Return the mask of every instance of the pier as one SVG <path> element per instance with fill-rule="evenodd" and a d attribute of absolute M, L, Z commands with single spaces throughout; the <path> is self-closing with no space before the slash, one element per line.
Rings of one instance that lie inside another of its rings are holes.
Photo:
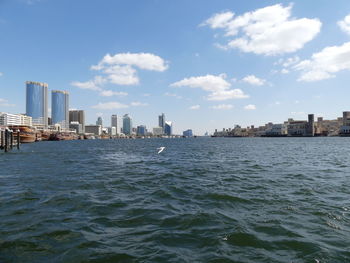
<path fill-rule="evenodd" d="M 0 128 L 0 150 L 4 150 L 4 152 L 8 152 L 14 148 L 15 146 L 18 150 L 20 147 L 20 131 L 18 130 L 12 130 L 5 127 L 6 128 Z"/>

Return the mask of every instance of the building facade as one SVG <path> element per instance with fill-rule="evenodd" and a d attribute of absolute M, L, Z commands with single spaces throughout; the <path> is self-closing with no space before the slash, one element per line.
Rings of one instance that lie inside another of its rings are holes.
<path fill-rule="evenodd" d="M 65 130 L 69 128 L 69 96 L 68 92 L 56 90 L 53 90 L 51 94 L 52 94 L 51 113 L 52 125 L 60 125 L 61 129 Z"/>
<path fill-rule="evenodd" d="M 146 128 L 146 126 L 142 125 L 138 126 L 137 125 L 137 130 L 136 132 L 137 136 L 145 136 L 147 131 Z"/>
<path fill-rule="evenodd" d="M 170 121 L 166 121 L 165 123 L 164 130 L 164 134 L 168 136 L 171 136 L 172 134 L 172 122 Z"/>
<path fill-rule="evenodd" d="M 32 126 L 32 117 L 20 114 L 16 114 L 4 113 L 0 112 L 0 125 L 3 126 Z"/>
<path fill-rule="evenodd" d="M 102 134 L 102 127 L 99 125 L 86 125 L 85 128 L 85 133 L 88 133 L 93 134 L 99 136 Z"/>
<path fill-rule="evenodd" d="M 123 117 L 123 133 L 126 135 L 131 135 L 132 133 L 132 121 L 131 117 L 127 114 L 126 113 Z"/>
<path fill-rule="evenodd" d="M 154 127 L 153 130 L 153 135 L 155 136 L 159 136 L 163 135 L 164 131 L 163 133 L 163 128 L 161 127 Z"/>
<path fill-rule="evenodd" d="M 191 129 L 187 129 L 189 130 L 183 131 L 183 136 L 186 137 L 193 137 L 193 131 Z"/>
<path fill-rule="evenodd" d="M 309 114 L 308 117 L 308 121 L 299 121 L 289 120 L 288 123 L 288 136 L 307 136 L 307 137 L 316 135 L 315 134 L 315 129 L 314 116 L 313 114 Z"/>
<path fill-rule="evenodd" d="M 48 84 L 39 82 L 27 81 L 26 84 L 26 115 L 32 117 L 32 122 L 34 126 L 39 126 L 47 129 L 48 123 Z"/>
<path fill-rule="evenodd" d="M 82 110 L 70 110 L 69 113 L 69 124 L 78 122 L 82 126 L 81 128 L 83 134 L 85 131 L 85 112 Z"/>
<path fill-rule="evenodd" d="M 115 114 L 111 116 L 111 127 L 115 127 L 117 133 L 118 129 L 118 116 Z"/>
<path fill-rule="evenodd" d="M 103 127 L 103 120 L 101 116 L 97 118 L 96 125 L 99 125 Z"/>
<path fill-rule="evenodd" d="M 158 126 L 163 128 L 164 131 L 165 125 L 165 116 L 163 112 L 162 114 L 158 116 Z"/>

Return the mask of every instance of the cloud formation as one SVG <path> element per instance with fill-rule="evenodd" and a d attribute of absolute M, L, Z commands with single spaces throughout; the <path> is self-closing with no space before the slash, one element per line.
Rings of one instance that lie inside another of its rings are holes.
<path fill-rule="evenodd" d="M 341 30 L 350 35 L 350 14 L 348 15 L 342 20 L 337 22 L 338 26 L 342 29 Z"/>
<path fill-rule="evenodd" d="M 202 24 L 208 26 L 213 29 L 221 29 L 225 31 L 225 36 L 231 39 L 224 45 L 217 45 L 224 49 L 229 49 L 236 48 L 244 52 L 266 55 L 276 55 L 294 52 L 302 48 L 305 44 L 313 39 L 320 31 L 322 23 L 316 18 L 312 19 L 306 18 L 297 19 L 291 16 L 292 5 L 284 7 L 282 4 L 276 4 L 245 13 L 239 16 L 235 16 L 233 12 L 229 11 L 215 14 Z"/>
<path fill-rule="evenodd" d="M 219 110 L 228 110 L 233 108 L 233 105 L 229 104 L 219 104 L 221 105 L 216 105 L 211 107 L 212 109 Z"/>
<path fill-rule="evenodd" d="M 249 96 L 245 94 L 242 90 L 238 89 L 230 89 L 231 85 L 226 79 L 225 73 L 220 75 L 209 75 L 194 77 L 186 78 L 177 82 L 171 84 L 170 87 L 182 87 L 199 88 L 205 91 L 210 92 L 206 100 L 214 100 L 218 101 L 222 100 L 235 99 L 248 98 Z"/>
<path fill-rule="evenodd" d="M 192 110 L 199 110 L 200 109 L 200 105 L 192 105 L 194 106 L 190 106 L 189 109 Z"/>
<path fill-rule="evenodd" d="M 260 86 L 264 85 L 266 82 L 266 80 L 264 79 L 259 78 L 253 75 L 248 75 L 242 79 L 242 81 L 251 85 Z"/>
<path fill-rule="evenodd" d="M 115 96 L 126 96 L 129 94 L 125 92 L 117 92 L 110 90 L 104 90 L 100 92 L 100 96 L 108 97 Z"/>
<path fill-rule="evenodd" d="M 256 106 L 252 104 L 248 104 L 250 105 L 247 105 L 243 108 L 246 110 L 256 110 Z"/>
<path fill-rule="evenodd" d="M 298 80 L 308 82 L 318 81 L 335 77 L 335 73 L 345 70 L 350 70 L 350 42 L 347 42 L 340 46 L 331 46 L 325 48 L 319 52 L 312 55 L 310 59 L 301 61 L 297 64 L 292 67 L 295 70 L 302 72 Z"/>
<path fill-rule="evenodd" d="M 13 107 L 17 105 L 14 104 L 10 104 L 8 101 L 8 100 L 0 98 L 0 106 L 5 107 Z"/>
<path fill-rule="evenodd" d="M 109 102 L 101 103 L 101 102 L 96 105 L 92 106 L 93 109 L 105 110 L 109 110 L 126 108 L 133 107 L 148 106 L 148 104 L 147 103 L 137 102 L 131 102 L 130 105 L 117 102 Z"/>

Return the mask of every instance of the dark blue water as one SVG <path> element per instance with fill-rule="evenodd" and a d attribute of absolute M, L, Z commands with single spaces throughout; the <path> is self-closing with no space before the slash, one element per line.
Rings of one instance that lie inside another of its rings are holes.
<path fill-rule="evenodd" d="M 350 138 L 198 138 L 192 139 L 101 140 L 60 142 L 45 142 L 23 145 L 20 151 L 15 150 L 8 154 L 0 153 L 0 262 L 330 262 L 350 262 Z M 158 155 L 156 147 L 165 146 L 165 151 Z"/>

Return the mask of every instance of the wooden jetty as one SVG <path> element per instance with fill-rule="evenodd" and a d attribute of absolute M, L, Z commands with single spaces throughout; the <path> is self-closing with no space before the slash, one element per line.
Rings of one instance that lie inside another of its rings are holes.
<path fill-rule="evenodd" d="M 20 147 L 20 131 L 18 130 L 11 130 L 6 127 L 4 128 L 0 128 L 0 150 L 4 150 L 4 152 L 8 152 L 14 148 L 15 146 L 18 150 Z"/>

